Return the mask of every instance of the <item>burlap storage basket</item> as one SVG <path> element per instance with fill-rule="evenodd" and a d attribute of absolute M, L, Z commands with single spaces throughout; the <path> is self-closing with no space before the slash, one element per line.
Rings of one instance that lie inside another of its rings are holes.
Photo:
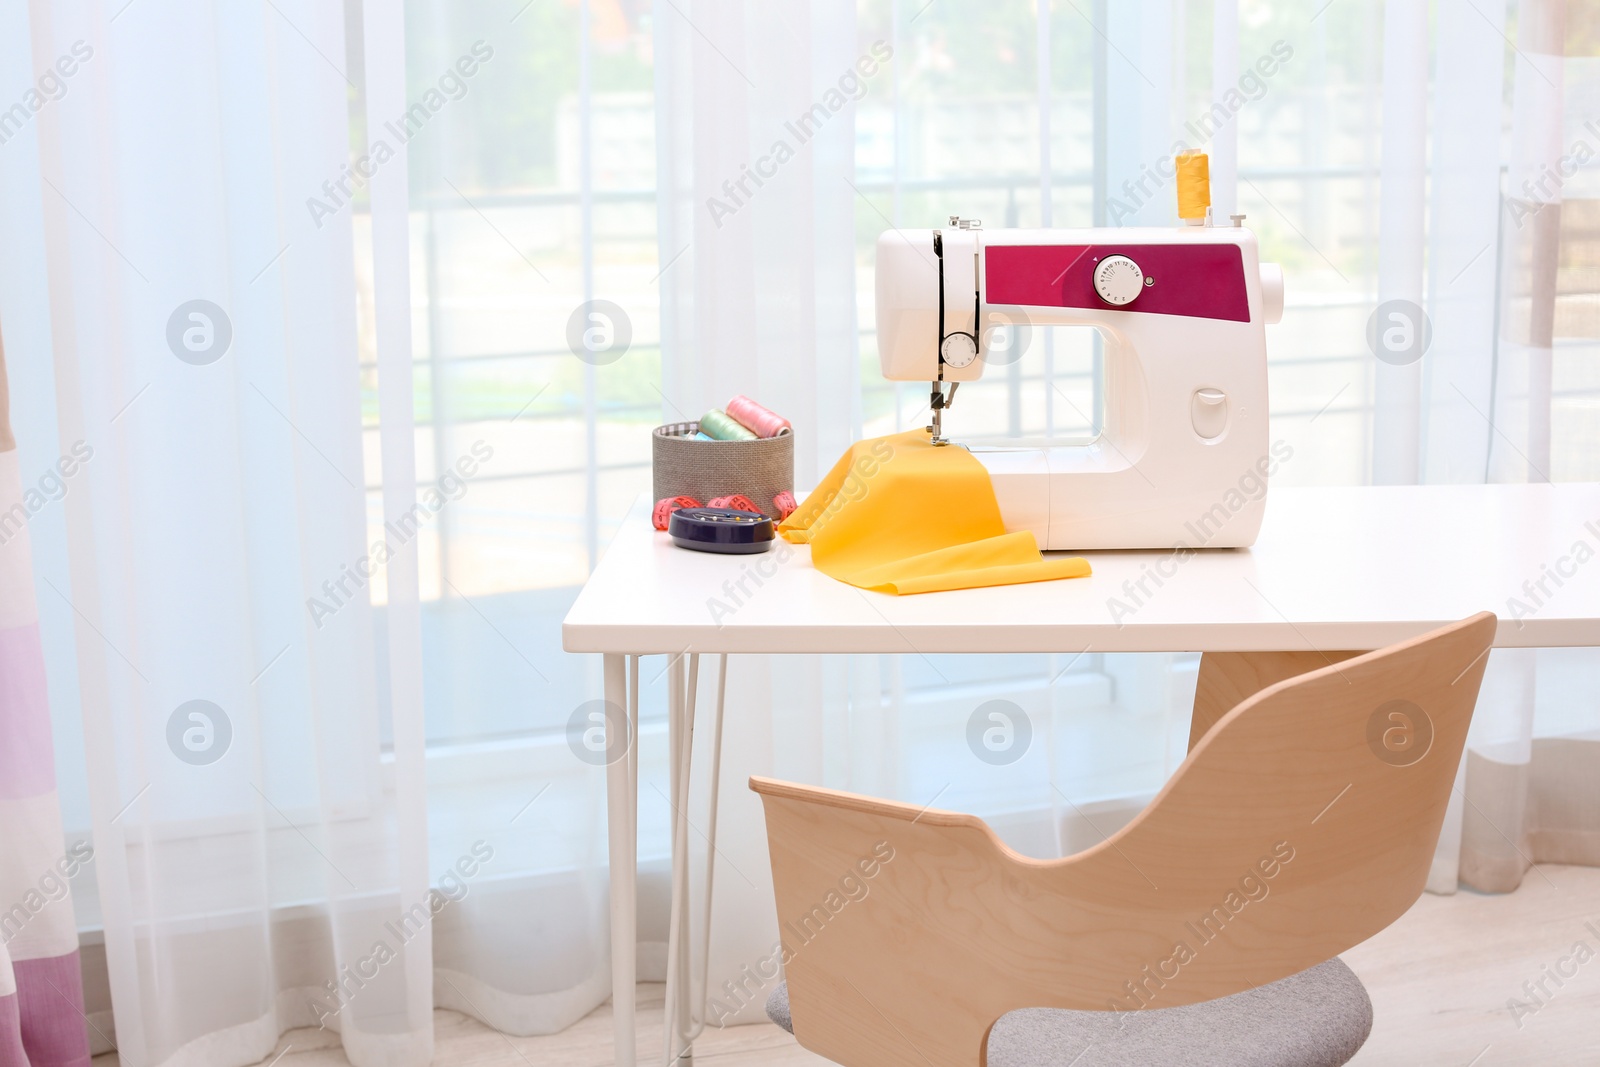
<path fill-rule="evenodd" d="M 748 496 L 768 517 L 778 518 L 772 499 L 780 492 L 793 490 L 794 434 L 748 441 L 700 441 L 691 436 L 698 431 L 698 421 L 657 426 L 653 434 L 653 500 L 682 495 L 707 503 L 714 498 L 736 493 Z"/>

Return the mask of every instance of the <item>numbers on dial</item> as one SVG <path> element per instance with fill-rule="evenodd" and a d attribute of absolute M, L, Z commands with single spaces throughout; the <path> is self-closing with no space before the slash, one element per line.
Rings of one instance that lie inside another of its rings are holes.
<path fill-rule="evenodd" d="M 1102 260 L 1095 268 L 1093 277 L 1096 290 L 1101 299 L 1115 306 L 1123 306 L 1135 300 L 1145 287 L 1145 279 L 1141 268 L 1127 256 L 1111 255 Z"/>
<path fill-rule="evenodd" d="M 973 363 L 978 353 L 976 341 L 969 333 L 954 333 L 946 336 L 941 346 L 941 355 L 945 364 L 958 369 L 966 367 Z"/>

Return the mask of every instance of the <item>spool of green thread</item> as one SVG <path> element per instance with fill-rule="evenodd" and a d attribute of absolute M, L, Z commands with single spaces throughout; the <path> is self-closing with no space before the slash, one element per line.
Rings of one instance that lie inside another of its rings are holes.
<path fill-rule="evenodd" d="M 699 419 L 700 430 L 714 439 L 727 441 L 734 440 L 744 441 L 757 439 L 755 434 L 750 431 L 720 409 L 712 409 Z"/>

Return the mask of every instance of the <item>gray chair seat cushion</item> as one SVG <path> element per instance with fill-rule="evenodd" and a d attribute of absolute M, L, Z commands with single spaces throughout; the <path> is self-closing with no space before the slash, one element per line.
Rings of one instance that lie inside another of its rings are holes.
<path fill-rule="evenodd" d="M 1035 1008 L 1012 1011 L 995 1023 L 986 1049 L 989 1067 L 1274 1067 L 1337 1067 L 1352 1058 L 1365 1042 L 1372 1025 L 1372 1006 L 1364 986 L 1342 961 L 1336 958 L 1295 975 L 1255 989 L 1197 1004 L 1124 1013 Z M 786 983 L 779 985 L 769 997 L 765 1010 L 773 1022 L 793 1033 Z"/>

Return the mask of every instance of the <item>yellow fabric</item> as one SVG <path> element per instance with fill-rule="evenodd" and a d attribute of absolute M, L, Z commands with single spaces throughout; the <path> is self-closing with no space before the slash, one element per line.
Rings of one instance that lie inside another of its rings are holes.
<path fill-rule="evenodd" d="M 986 468 L 965 449 L 955 446 L 934 447 L 926 430 L 860 441 L 843 455 L 816 490 L 777 529 L 789 542 L 810 544 L 813 565 L 828 576 L 861 588 L 898 595 L 1079 577 L 1092 573 L 1084 558 L 1043 558 L 1031 532 L 1006 533 Z"/>

